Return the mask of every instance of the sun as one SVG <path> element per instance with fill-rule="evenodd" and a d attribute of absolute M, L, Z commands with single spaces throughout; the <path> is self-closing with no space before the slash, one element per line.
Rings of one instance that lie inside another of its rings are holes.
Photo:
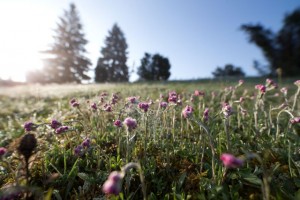
<path fill-rule="evenodd" d="M 46 49 L 52 38 L 52 31 L 51 26 L 56 22 L 53 19 L 41 5 L 19 1 L 4 1 L 0 3 L 0 22 L 1 26 L 0 49 L 0 78 L 5 79 L 10 79 L 14 81 L 25 81 L 26 73 L 31 70 L 42 68 L 43 64 L 42 59 L 43 55 L 40 52 Z"/>

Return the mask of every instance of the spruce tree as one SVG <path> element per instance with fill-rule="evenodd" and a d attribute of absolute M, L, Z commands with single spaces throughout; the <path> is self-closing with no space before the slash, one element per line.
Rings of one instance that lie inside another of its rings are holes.
<path fill-rule="evenodd" d="M 97 65 L 95 69 L 95 82 L 128 82 L 129 78 L 128 66 L 126 65 L 127 59 L 127 45 L 126 40 L 123 33 L 117 24 L 114 24 L 111 30 L 105 40 L 105 46 L 100 50 L 101 56 L 99 57 Z"/>
<path fill-rule="evenodd" d="M 87 73 L 91 64 L 90 60 L 85 56 L 86 51 L 85 46 L 87 44 L 87 40 L 84 37 L 84 35 L 78 12 L 74 4 L 72 3 L 69 11 L 64 11 L 64 15 L 59 18 L 59 23 L 57 23 L 57 28 L 55 31 L 54 42 L 51 46 L 50 50 L 43 52 L 51 56 L 44 60 L 44 71 L 46 79 L 45 82 L 52 82 L 61 83 L 74 82 L 81 83 L 82 80 L 89 80 L 90 78 Z"/>

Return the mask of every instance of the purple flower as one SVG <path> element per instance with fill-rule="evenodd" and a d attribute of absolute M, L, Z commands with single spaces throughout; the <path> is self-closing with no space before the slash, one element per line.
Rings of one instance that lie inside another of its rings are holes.
<path fill-rule="evenodd" d="M 25 122 L 24 127 L 25 131 L 29 132 L 29 131 L 33 130 L 33 129 L 35 125 L 34 123 L 30 122 Z"/>
<path fill-rule="evenodd" d="M 121 120 L 117 119 L 114 123 L 114 126 L 118 127 L 122 127 L 123 124 L 122 124 Z"/>
<path fill-rule="evenodd" d="M 207 108 L 205 108 L 203 115 L 203 117 L 204 121 L 208 121 L 209 117 L 209 109 Z"/>
<path fill-rule="evenodd" d="M 129 117 L 125 119 L 123 123 L 127 126 L 128 130 L 130 131 L 136 128 L 137 126 L 137 124 L 136 120 L 130 117 Z"/>
<path fill-rule="evenodd" d="M 76 102 L 76 99 L 71 99 L 70 102 L 71 105 Z"/>
<path fill-rule="evenodd" d="M 102 191 L 106 194 L 112 194 L 117 195 L 121 192 L 121 188 L 123 176 L 120 172 L 114 171 L 109 175 L 108 179 L 105 182 L 102 187 Z"/>
<path fill-rule="evenodd" d="M 61 134 L 69 130 L 68 126 L 61 126 L 59 127 L 55 130 L 56 134 Z"/>
<path fill-rule="evenodd" d="M 88 138 L 84 140 L 81 145 L 86 148 L 90 147 L 90 142 L 91 142 L 89 138 Z"/>
<path fill-rule="evenodd" d="M 195 96 L 204 96 L 205 94 L 203 91 L 195 90 L 194 93 Z"/>
<path fill-rule="evenodd" d="M 232 113 L 232 107 L 227 103 L 223 103 L 222 110 L 223 113 L 226 118 L 228 118 Z"/>
<path fill-rule="evenodd" d="M 74 150 L 74 154 L 77 156 L 82 156 L 83 154 L 83 146 L 82 145 L 78 145 Z"/>
<path fill-rule="evenodd" d="M 75 108 L 75 107 L 79 107 L 80 104 L 79 103 L 75 101 L 76 102 L 74 102 L 70 105 Z"/>
<path fill-rule="evenodd" d="M 92 103 L 90 106 L 92 110 L 97 110 L 97 106 L 96 103 Z"/>
<path fill-rule="evenodd" d="M 168 102 L 173 103 L 175 103 L 176 105 L 177 101 L 177 93 L 174 91 L 170 92 L 169 93 Z"/>
<path fill-rule="evenodd" d="M 184 117 L 184 118 L 188 118 L 192 115 L 193 111 L 193 108 L 190 106 L 188 105 L 183 109 L 182 114 Z"/>
<path fill-rule="evenodd" d="M 231 154 L 225 153 L 223 153 L 220 157 L 220 161 L 221 159 L 223 163 L 226 168 L 237 168 L 243 166 L 244 162 L 244 160 L 237 158 Z"/>
<path fill-rule="evenodd" d="M 143 110 L 145 111 L 143 112 L 147 112 L 149 108 L 149 104 L 145 102 L 142 102 L 138 104 L 138 107 Z"/>
<path fill-rule="evenodd" d="M 133 97 L 129 97 L 127 98 L 130 103 L 134 104 L 138 103 L 137 98 L 138 97 L 131 96 Z"/>
<path fill-rule="evenodd" d="M 107 112 L 112 112 L 112 108 L 111 105 L 107 104 L 104 105 L 104 110 Z"/>
<path fill-rule="evenodd" d="M 168 104 L 167 102 L 160 102 L 160 108 L 165 108 L 169 105 Z"/>
<path fill-rule="evenodd" d="M 0 147 L 0 157 L 4 155 L 7 151 L 7 149 L 3 147 Z"/>
<path fill-rule="evenodd" d="M 50 123 L 51 128 L 56 129 L 62 125 L 61 123 L 54 119 L 51 121 L 51 125 Z"/>

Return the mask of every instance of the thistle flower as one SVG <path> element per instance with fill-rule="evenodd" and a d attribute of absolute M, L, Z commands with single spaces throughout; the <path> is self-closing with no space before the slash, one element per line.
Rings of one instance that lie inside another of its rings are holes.
<path fill-rule="evenodd" d="M 112 112 L 112 108 L 111 105 L 107 104 L 104 105 L 104 110 L 107 112 Z"/>
<path fill-rule="evenodd" d="M 122 127 L 123 124 L 122 124 L 121 120 L 117 119 L 114 123 L 114 126 L 118 127 Z"/>
<path fill-rule="evenodd" d="M 220 157 L 220 161 L 221 159 L 223 163 L 226 168 L 237 168 L 243 166 L 244 162 L 244 160 L 237 158 L 231 154 L 225 153 L 223 153 Z"/>
<path fill-rule="evenodd" d="M 266 79 L 266 86 L 268 87 L 277 88 L 278 87 L 277 83 L 276 83 L 271 79 Z"/>
<path fill-rule="evenodd" d="M 61 126 L 59 127 L 55 130 L 56 134 L 61 134 L 69 130 L 69 127 L 67 126 Z"/>
<path fill-rule="evenodd" d="M 7 150 L 6 148 L 2 147 L 0 147 L 0 157 L 1 157 L 6 154 Z"/>
<path fill-rule="evenodd" d="M 30 132 L 28 131 L 32 131 L 35 125 L 34 123 L 30 122 L 25 122 L 24 127 L 25 131 Z"/>
<path fill-rule="evenodd" d="M 131 96 L 133 97 L 128 97 L 127 99 L 130 103 L 135 104 L 139 103 L 138 102 L 137 97 Z"/>
<path fill-rule="evenodd" d="M 149 108 L 149 104 L 146 102 L 142 102 L 138 104 L 138 107 L 144 111 L 145 112 L 147 112 Z"/>
<path fill-rule="evenodd" d="M 80 104 L 79 103 L 75 101 L 75 102 L 70 105 L 75 108 L 75 107 L 79 107 Z"/>
<path fill-rule="evenodd" d="M 102 187 L 102 191 L 106 194 L 112 194 L 117 195 L 121 192 L 122 180 L 124 176 L 123 173 L 115 171 L 112 171 L 107 180 L 105 182 Z"/>
<path fill-rule="evenodd" d="M 137 127 L 137 123 L 136 120 L 130 117 L 129 117 L 125 119 L 123 123 L 125 124 L 129 131 L 130 131 L 136 128 Z"/>
<path fill-rule="evenodd" d="M 54 118 L 51 122 L 50 127 L 51 125 L 51 128 L 55 129 L 59 128 L 62 124 L 56 120 Z"/>
<path fill-rule="evenodd" d="M 223 103 L 222 107 L 222 111 L 225 117 L 228 118 L 232 113 L 232 107 L 227 103 Z"/>
<path fill-rule="evenodd" d="M 192 115 L 193 111 L 193 108 L 190 106 L 188 105 L 183 109 L 182 114 L 184 117 L 184 118 L 188 118 Z"/>

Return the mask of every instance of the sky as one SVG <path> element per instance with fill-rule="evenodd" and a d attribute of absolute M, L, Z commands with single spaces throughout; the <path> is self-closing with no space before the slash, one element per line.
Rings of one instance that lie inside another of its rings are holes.
<path fill-rule="evenodd" d="M 259 48 L 248 42 L 248 35 L 239 29 L 242 24 L 261 24 L 275 32 L 280 29 L 284 16 L 300 6 L 300 2 L 295 0 L 183 0 L 49 0 L 0 0 L 0 79 L 11 79 L 15 81 L 25 81 L 26 70 L 41 69 L 43 64 L 41 59 L 45 57 L 40 51 L 49 49 L 59 21 L 59 17 L 63 16 L 64 10 L 68 10 L 71 2 L 75 3 L 79 14 L 85 36 L 89 43 L 85 46 L 88 52 L 87 56 L 92 62 L 90 74 L 94 78 L 94 70 L 106 37 L 114 24 L 118 24 L 125 36 L 128 46 L 128 56 L 127 65 L 136 71 L 145 52 L 152 54 L 158 53 L 168 58 L 171 64 L 171 75 L 169 80 L 181 80 L 205 78 L 210 78 L 216 67 L 223 67 L 229 63 L 242 68 L 248 77 L 258 75 L 253 66 L 253 61 L 258 59 L 262 64 L 266 62 Z M 134 72 L 129 80 L 135 81 L 138 76 Z"/>

